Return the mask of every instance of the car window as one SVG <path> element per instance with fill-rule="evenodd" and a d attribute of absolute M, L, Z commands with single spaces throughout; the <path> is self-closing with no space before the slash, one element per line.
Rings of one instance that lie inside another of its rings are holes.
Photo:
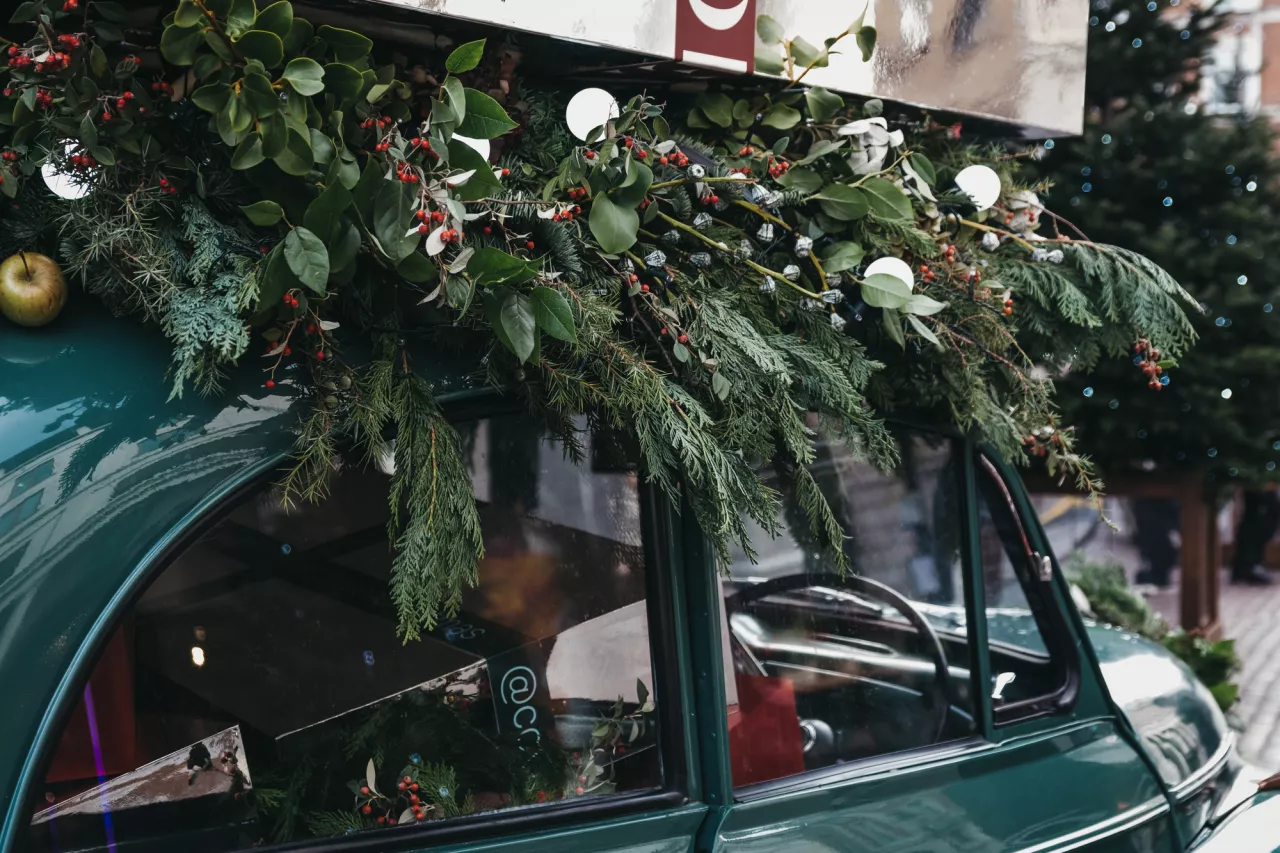
<path fill-rule="evenodd" d="M 464 425 L 486 546 L 477 585 L 464 593 L 459 611 L 416 642 L 400 642 L 387 585 L 392 554 L 386 534 L 388 476 L 373 470 L 344 467 L 327 501 L 286 512 L 270 485 L 246 497 L 162 572 L 123 618 L 97 663 L 35 798 L 26 850 L 188 849 L 230 851 L 274 843 L 363 832 L 391 832 L 479 812 L 539 808 L 545 804 L 657 788 L 663 784 L 656 727 L 637 475 L 607 436 L 584 436 L 585 462 L 576 465 L 536 423 L 519 417 L 497 417 Z"/>
<path fill-rule="evenodd" d="M 890 473 L 861 461 L 840 441 L 820 441 L 811 470 L 847 536 L 844 549 L 850 569 L 843 574 L 813 545 L 801 514 L 784 509 L 784 533 L 775 540 L 759 529 L 752 541 L 758 552 L 756 563 L 740 554 L 722 587 L 729 663 L 726 668 L 731 764 L 735 785 L 759 783 L 825 767 L 965 737 L 975 733 L 971 648 L 963 585 L 960 445 L 939 437 L 909 432 L 901 436 L 902 462 Z M 786 476 L 772 477 L 787 504 Z"/>
<path fill-rule="evenodd" d="M 1020 707 L 1033 712 L 1024 704 L 1056 693 L 1066 685 L 1068 670 L 1059 644 L 1049 642 L 1058 632 L 1058 614 L 1049 594 L 1047 583 L 1041 578 L 1042 556 L 1034 549 L 1006 483 L 988 458 L 979 454 L 975 467 L 978 507 L 978 542 L 993 685 L 991 693 L 997 721 L 1016 719 Z"/>

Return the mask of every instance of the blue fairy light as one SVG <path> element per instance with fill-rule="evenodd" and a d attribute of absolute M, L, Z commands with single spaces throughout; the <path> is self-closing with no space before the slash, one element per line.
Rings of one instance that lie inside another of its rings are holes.
<path fill-rule="evenodd" d="M 281 553 L 286 556 L 290 554 L 292 550 L 291 545 L 287 543 L 283 543 L 280 547 Z"/>
<path fill-rule="evenodd" d="M 440 796 L 445 798 L 449 797 L 449 790 L 446 786 L 441 786 L 438 790 Z"/>
<path fill-rule="evenodd" d="M 420 754 L 416 753 L 416 752 L 410 755 L 410 759 L 411 763 L 416 764 L 420 764 L 422 760 Z"/>
<path fill-rule="evenodd" d="M 1159 381 L 1162 386 L 1166 386 L 1170 384 L 1170 379 L 1167 375 L 1165 376 L 1161 376 Z"/>
<path fill-rule="evenodd" d="M 1273 461 L 1266 462 L 1266 470 L 1271 471 L 1275 470 L 1277 464 Z"/>
<path fill-rule="evenodd" d="M 1131 43 L 1132 48 L 1140 48 L 1143 42 L 1141 38 L 1134 38 Z"/>
<path fill-rule="evenodd" d="M 1237 284 L 1242 285 L 1247 284 L 1248 280 L 1247 275 L 1241 274 L 1237 279 Z"/>
<path fill-rule="evenodd" d="M 1219 315 L 1214 322 L 1217 327 L 1225 327 L 1226 323 L 1226 318 Z"/>
<path fill-rule="evenodd" d="M 1101 140 L 1102 144 L 1110 144 L 1112 140 L 1112 136 L 1108 133 L 1102 135 Z"/>
<path fill-rule="evenodd" d="M 1225 242 L 1229 245 L 1235 245 L 1239 239 L 1235 235 L 1228 235 Z"/>
<path fill-rule="evenodd" d="M 1149 436 L 1145 429 L 1139 429 L 1137 432 L 1137 436 L 1141 439 L 1145 439 Z"/>
<path fill-rule="evenodd" d="M 1218 450 L 1214 447 L 1208 448 L 1207 455 L 1211 458 L 1215 458 L 1218 454 Z"/>
<path fill-rule="evenodd" d="M 1167 208 L 1167 207 L 1171 207 L 1173 203 L 1173 198 L 1166 196 L 1162 201 L 1162 205 Z"/>
<path fill-rule="evenodd" d="M 1096 16 L 1091 16 L 1089 20 L 1090 26 L 1097 26 L 1099 22 L 1099 18 Z"/>
<path fill-rule="evenodd" d="M 1142 355 L 1135 355 L 1132 360 L 1134 365 L 1141 365 L 1145 359 Z"/>
<path fill-rule="evenodd" d="M 1263 305 L 1263 312 L 1270 314 L 1273 310 L 1273 306 L 1270 302 Z"/>
<path fill-rule="evenodd" d="M 1091 387 L 1086 387 L 1083 391 L 1083 396 L 1087 398 L 1091 398 L 1094 394 L 1094 389 Z"/>
<path fill-rule="evenodd" d="M 1181 31 L 1180 35 L 1183 40 L 1188 40 L 1191 35 L 1189 31 L 1185 29 Z"/>
<path fill-rule="evenodd" d="M 1092 169 L 1088 166 L 1084 166 L 1081 170 L 1081 175 L 1087 177 L 1091 175 Z"/>
<path fill-rule="evenodd" d="M 1280 451 L 1280 440 L 1273 442 L 1273 450 L 1275 450 Z"/>
<path fill-rule="evenodd" d="M 1056 143 L 1054 139 L 1049 139 L 1045 141 L 1043 148 L 1051 150 L 1055 147 Z"/>
<path fill-rule="evenodd" d="M 1235 169 L 1234 165 L 1228 165 L 1225 169 L 1226 174 L 1230 175 L 1234 174 Z"/>
<path fill-rule="evenodd" d="M 1109 409 L 1114 410 L 1118 409 L 1120 404 L 1118 399 L 1113 398 L 1108 404 Z"/>
<path fill-rule="evenodd" d="M 366 666 L 373 666 L 375 663 L 375 654 L 370 650 L 365 650 L 363 653 L 363 660 Z"/>
<path fill-rule="evenodd" d="M 1245 185 L 1245 189 L 1249 192 L 1253 192 L 1257 190 L 1257 185 L 1256 181 L 1251 180 Z"/>
<path fill-rule="evenodd" d="M 1114 21 L 1108 21 L 1104 28 L 1108 32 L 1114 32 L 1116 28 L 1116 25 Z"/>
<path fill-rule="evenodd" d="M 1151 0 L 1147 5 L 1147 11 L 1156 11 L 1157 7 L 1155 0 Z"/>
<path fill-rule="evenodd" d="M 1233 395 L 1232 388 L 1225 388 L 1220 392 L 1222 399 L 1227 400 L 1231 399 Z"/>
<path fill-rule="evenodd" d="M 1084 182 L 1081 187 L 1081 191 L 1087 193 L 1092 190 L 1092 184 L 1089 182 Z"/>

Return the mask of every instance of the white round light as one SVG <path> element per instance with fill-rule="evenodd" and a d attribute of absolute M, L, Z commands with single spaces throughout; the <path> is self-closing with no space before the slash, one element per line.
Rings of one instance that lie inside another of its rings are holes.
<path fill-rule="evenodd" d="M 43 178 L 51 192 L 61 198 L 71 200 L 80 198 L 86 195 L 90 188 L 85 174 L 62 171 L 51 159 L 46 161 L 42 167 L 41 172 Z M 67 157 L 71 156 L 75 150 L 75 145 L 68 142 L 64 150 Z"/>
<path fill-rule="evenodd" d="M 901 259 L 894 257 L 882 257 L 869 264 L 864 273 L 864 277 L 880 274 L 887 275 L 897 278 L 905 283 L 910 291 L 914 285 L 914 277 L 910 266 Z"/>
<path fill-rule="evenodd" d="M 959 189 L 970 197 L 979 212 L 985 210 L 996 204 L 1000 196 L 1001 186 L 999 175 L 990 167 L 983 165 L 970 165 L 957 174 L 955 182 Z"/>
<path fill-rule="evenodd" d="M 569 102 L 566 109 L 566 119 L 570 130 L 578 139 L 586 141 L 591 131 L 620 116 L 620 108 L 615 98 L 608 92 L 599 88 L 587 88 L 576 93 Z"/>
<path fill-rule="evenodd" d="M 487 161 L 489 158 L 491 150 L 491 142 L 487 139 L 477 139 L 455 134 L 452 138 L 470 147 L 476 151 Z"/>

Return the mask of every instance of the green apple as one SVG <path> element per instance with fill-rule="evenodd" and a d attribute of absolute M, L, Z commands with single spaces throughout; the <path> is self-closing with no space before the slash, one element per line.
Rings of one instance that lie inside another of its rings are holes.
<path fill-rule="evenodd" d="M 20 252 L 6 259 L 0 266 L 0 313 L 19 325 L 33 327 L 49 323 L 60 313 L 67 300 L 67 287 L 61 269 L 53 259 L 41 254 Z"/>

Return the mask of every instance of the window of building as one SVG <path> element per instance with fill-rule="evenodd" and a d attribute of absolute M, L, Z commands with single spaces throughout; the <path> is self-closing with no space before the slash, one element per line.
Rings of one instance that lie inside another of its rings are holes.
<path fill-rule="evenodd" d="M 460 611 L 418 642 L 401 643 L 388 591 L 387 476 L 346 467 L 327 502 L 286 513 L 272 486 L 252 494 L 206 532 L 159 575 L 121 621 L 84 689 L 37 795 L 27 851 L 114 850 L 124 844 L 219 851 L 358 832 L 391 832 L 480 812 L 517 809 L 661 787 L 639 493 L 635 471 L 608 436 L 590 436 L 588 462 L 577 466 L 535 423 L 521 417 L 497 417 L 464 425 L 487 548 L 477 586 L 465 592 Z"/>
<path fill-rule="evenodd" d="M 807 523 L 799 514 L 784 510 L 785 533 L 773 540 L 762 530 L 753 540 L 759 560 L 737 559 L 724 586 L 728 713 L 733 780 L 736 785 L 760 783 L 816 769 L 967 737 L 976 732 L 971 649 L 963 580 L 962 444 L 917 432 L 900 435 L 902 462 L 890 473 L 860 461 L 841 442 L 821 441 L 812 471 L 844 529 L 849 570 L 841 576 L 809 539 Z M 775 484 L 786 495 L 785 477 L 777 476 Z"/>

